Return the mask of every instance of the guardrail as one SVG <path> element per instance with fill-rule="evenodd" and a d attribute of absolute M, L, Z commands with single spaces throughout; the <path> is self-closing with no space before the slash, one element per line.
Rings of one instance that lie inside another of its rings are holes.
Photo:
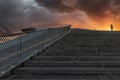
<path fill-rule="evenodd" d="M 3 44 L 7 44 L 4 48 L 0 49 L 0 56 L 1 54 L 0 59 L 0 77 L 1 77 L 11 70 L 12 69 L 14 68 L 28 59 L 37 54 L 38 54 L 38 52 L 42 51 L 42 50 L 51 45 L 65 36 L 72 30 L 70 30 L 70 26 L 71 25 L 59 28 L 48 29 L 47 31 L 40 33 L 42 32 L 36 32 L 32 33 L 22 36 L 21 36 L 18 38 L 12 41 L 5 43 Z M 15 40 L 15 44 L 14 42 Z"/>

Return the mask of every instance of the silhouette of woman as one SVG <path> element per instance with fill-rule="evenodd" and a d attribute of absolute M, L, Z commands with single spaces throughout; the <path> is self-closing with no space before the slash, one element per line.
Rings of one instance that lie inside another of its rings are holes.
<path fill-rule="evenodd" d="M 113 31 L 113 27 L 114 29 L 113 24 L 110 25 L 111 31 Z"/>

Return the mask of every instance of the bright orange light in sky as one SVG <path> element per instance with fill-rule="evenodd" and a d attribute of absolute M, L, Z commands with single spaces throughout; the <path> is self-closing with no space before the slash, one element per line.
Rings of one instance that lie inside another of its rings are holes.
<path fill-rule="evenodd" d="M 73 28 L 81 28 L 95 30 L 101 30 L 110 31 L 111 30 L 110 26 L 112 23 L 114 27 L 114 31 L 116 31 L 120 30 L 120 29 L 119 25 L 120 26 L 119 22 L 117 22 L 111 19 L 112 20 L 105 19 L 104 20 L 100 21 L 102 20 L 98 21 L 91 21 L 93 20 L 89 21 L 89 24 L 74 24 L 73 22 Z"/>
<path fill-rule="evenodd" d="M 83 18 L 83 20 L 78 18 L 79 19 L 69 16 L 68 16 L 63 19 L 64 18 L 60 19 L 62 18 L 56 20 L 59 20 L 57 22 L 61 24 L 71 24 L 72 26 L 72 28 L 80 28 L 84 29 L 97 30 L 103 30 L 107 31 L 105 30 L 110 31 L 111 30 L 110 25 L 113 24 L 115 32 L 116 30 L 120 30 L 120 26 L 119 28 L 120 24 L 119 21 L 116 19 L 115 19 L 112 17 L 108 15 L 109 16 L 101 17 L 97 17 L 99 18 L 93 17 L 88 17 L 84 20 Z M 80 16 L 78 15 L 77 15 L 78 17 Z"/>

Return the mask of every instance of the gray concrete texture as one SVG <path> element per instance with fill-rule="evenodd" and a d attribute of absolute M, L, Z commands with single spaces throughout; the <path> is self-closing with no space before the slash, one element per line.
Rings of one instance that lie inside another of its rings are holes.
<path fill-rule="evenodd" d="M 97 31 L 93 31 L 77 29 L 72 29 L 72 31 L 66 36 L 53 45 L 49 47 L 45 50 L 41 52 L 40 52 L 35 56 L 32 57 L 32 59 L 25 62 L 24 63 L 21 67 L 17 67 L 16 69 L 12 70 L 12 74 L 5 78 L 3 79 L 10 80 L 54 80 L 119 80 L 120 78 L 120 32 L 111 32 Z"/>

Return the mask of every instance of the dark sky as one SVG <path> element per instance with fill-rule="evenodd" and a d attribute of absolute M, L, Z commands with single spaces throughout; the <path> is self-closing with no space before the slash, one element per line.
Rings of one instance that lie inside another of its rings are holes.
<path fill-rule="evenodd" d="M 1 33 L 13 33 L 20 30 L 18 29 L 27 25 L 38 24 L 72 24 L 74 28 L 75 27 L 78 26 L 83 28 L 100 29 L 106 29 L 106 26 L 108 26 L 111 24 L 113 24 L 117 26 L 117 28 L 119 28 L 120 12 L 120 0 L 0 0 L 0 25 Z"/>

